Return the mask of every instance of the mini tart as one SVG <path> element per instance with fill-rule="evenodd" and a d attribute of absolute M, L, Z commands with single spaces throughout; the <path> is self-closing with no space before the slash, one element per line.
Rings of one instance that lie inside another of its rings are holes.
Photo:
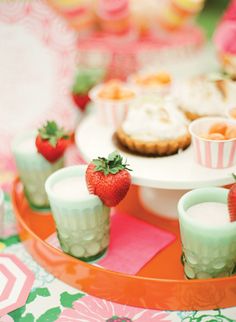
<path fill-rule="evenodd" d="M 223 79 L 220 79 L 215 81 L 215 85 L 218 90 L 224 98 L 225 100 L 227 96 L 227 90 L 225 82 Z M 194 113 L 185 108 L 182 108 L 182 109 L 186 116 L 190 121 L 193 121 L 201 117 L 206 117 L 209 115 L 205 114 L 200 114 Z M 217 112 L 215 116 L 218 116 Z M 204 81 L 204 78 L 203 79 Z"/>
<path fill-rule="evenodd" d="M 188 88 L 192 82 L 193 89 L 195 86 L 199 86 L 199 82 L 202 82 L 203 86 L 205 83 L 207 87 L 210 81 L 215 88 L 211 88 L 211 91 L 215 90 L 214 91 L 212 96 L 217 95 L 219 96 L 220 101 L 216 100 L 216 99 L 212 102 L 208 103 L 205 96 L 205 92 L 202 99 L 202 103 L 200 102 L 201 96 L 201 91 L 198 95 L 199 105 L 199 109 L 195 107 L 192 109 L 191 104 L 190 94 L 188 92 L 189 107 L 185 96 L 184 102 L 182 98 L 178 97 L 178 101 L 179 107 L 184 113 L 187 118 L 191 121 L 193 121 L 199 118 L 204 117 L 213 116 L 211 117 L 218 116 L 224 116 L 225 112 L 224 113 L 225 109 L 229 103 L 232 98 L 232 89 L 230 93 L 230 90 L 229 80 L 225 79 L 207 79 L 211 76 L 203 75 L 191 79 L 188 83 Z M 221 106 L 220 109 L 213 111 L 211 106 L 217 106 Z M 208 107 L 211 107 L 210 111 L 209 112 Z M 195 91 L 191 92 L 195 95 Z M 204 109 L 201 109 L 203 105 Z M 196 112 L 197 109 L 200 112 Z M 194 103 L 195 101 L 193 96 Z"/>
<path fill-rule="evenodd" d="M 178 152 L 178 150 L 184 150 L 190 145 L 191 141 L 191 137 L 188 132 L 185 134 L 172 140 L 147 141 L 143 141 L 135 138 L 129 135 L 121 127 L 117 129 L 116 134 L 118 141 L 129 150 L 133 152 L 137 153 L 141 155 L 152 156 L 166 156 L 174 154 Z"/>

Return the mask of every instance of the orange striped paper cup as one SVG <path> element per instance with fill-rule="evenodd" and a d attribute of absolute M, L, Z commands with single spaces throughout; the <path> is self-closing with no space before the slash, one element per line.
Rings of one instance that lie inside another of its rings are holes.
<path fill-rule="evenodd" d="M 231 167 L 236 164 L 236 138 L 228 140 L 212 140 L 203 138 L 202 135 L 208 133 L 209 129 L 213 124 L 222 122 L 226 123 L 230 125 L 235 125 L 235 121 L 230 120 L 226 118 L 220 117 L 203 117 L 192 122 L 189 127 L 189 130 L 192 137 L 193 151 L 196 162 L 205 167 L 209 168 L 218 169 L 227 168 Z"/>

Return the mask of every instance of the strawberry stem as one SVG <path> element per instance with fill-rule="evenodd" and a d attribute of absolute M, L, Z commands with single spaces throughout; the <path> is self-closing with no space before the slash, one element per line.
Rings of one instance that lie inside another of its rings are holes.
<path fill-rule="evenodd" d="M 59 127 L 55 121 L 47 121 L 47 123 L 45 125 L 38 129 L 38 132 L 40 136 L 43 140 L 48 140 L 52 147 L 56 147 L 57 143 L 59 139 L 69 139 L 70 136 L 69 135 L 62 127 L 60 129 Z"/>
<path fill-rule="evenodd" d="M 100 157 L 96 158 L 98 159 L 93 159 L 92 162 L 95 165 L 94 172 L 102 172 L 106 175 L 111 174 L 115 174 L 122 170 L 124 170 L 133 171 L 127 167 L 129 166 L 126 162 L 123 162 L 123 159 L 121 155 L 116 151 L 115 151 L 108 155 L 108 158 Z"/>
<path fill-rule="evenodd" d="M 232 175 L 235 181 L 236 181 L 236 176 L 233 172 Z"/>

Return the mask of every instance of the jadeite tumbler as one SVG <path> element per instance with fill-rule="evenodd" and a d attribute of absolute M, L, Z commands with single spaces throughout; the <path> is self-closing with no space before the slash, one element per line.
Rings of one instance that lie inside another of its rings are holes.
<path fill-rule="evenodd" d="M 37 150 L 32 147 L 32 143 L 29 144 L 29 148 L 22 148 L 22 144 L 25 142 L 29 142 L 34 140 L 36 136 L 36 133 L 30 132 L 16 138 L 13 143 L 12 148 L 13 153 L 15 158 L 17 168 L 19 175 L 24 187 L 24 191 L 28 201 L 32 208 L 39 210 L 49 210 L 49 203 L 45 189 L 45 182 L 48 177 L 54 172 L 64 166 L 64 161 L 62 157 L 57 161 L 53 163 L 48 162 L 45 158 L 38 153 Z"/>
<path fill-rule="evenodd" d="M 183 250 L 183 259 L 184 271 L 187 278 L 192 279 L 203 279 L 229 276 L 233 274 L 236 263 L 236 222 L 230 222 L 217 227 L 211 226 L 206 227 L 201 223 L 194 222 L 190 216 L 186 214 L 187 209 L 194 205 L 206 202 L 214 202 L 227 203 L 228 189 L 220 188 L 200 188 L 186 193 L 180 200 L 178 204 L 178 209 L 182 244 Z"/>
<path fill-rule="evenodd" d="M 63 251 L 75 257 L 87 262 L 96 260 L 105 254 L 109 243 L 110 217 L 110 208 L 106 207 L 98 197 L 88 193 L 88 195 L 80 198 L 61 198 L 54 192 L 53 187 L 55 184 L 65 179 L 79 177 L 84 178 L 85 176 L 86 166 L 80 165 L 65 168 L 56 172 L 48 178 L 45 185 L 57 229 L 57 233 L 60 244 Z"/>

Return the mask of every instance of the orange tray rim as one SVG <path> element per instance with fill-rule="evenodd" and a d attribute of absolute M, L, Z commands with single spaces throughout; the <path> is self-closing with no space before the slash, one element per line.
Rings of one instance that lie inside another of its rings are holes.
<path fill-rule="evenodd" d="M 105 268 L 100 267 L 92 265 L 89 263 L 84 262 L 69 255 L 64 253 L 52 246 L 44 240 L 39 237 L 29 226 L 24 220 L 17 206 L 16 198 L 17 198 L 16 186 L 20 183 L 20 179 L 17 177 L 14 181 L 12 192 L 12 200 L 14 212 L 16 217 L 17 221 L 23 229 L 30 237 L 30 238 L 43 245 L 43 247 L 59 257 L 64 260 L 77 265 L 82 268 L 86 268 L 93 272 L 105 274 L 111 279 L 116 279 L 125 281 L 130 282 L 139 283 L 139 282 L 143 283 L 147 282 L 149 286 L 151 282 L 154 283 L 158 291 L 158 285 L 162 287 L 165 286 L 175 284 L 181 285 L 184 289 L 189 286 L 198 287 L 202 288 L 206 285 L 215 287 L 217 284 L 221 284 L 217 287 L 223 287 L 225 282 L 232 283 L 236 281 L 236 275 L 228 277 L 222 278 L 202 280 L 186 280 L 157 278 L 133 275 L 112 271 Z M 135 304 L 132 300 L 130 305 L 137 306 L 141 306 L 147 308 L 174 310 L 189 310 L 212 309 L 216 307 L 212 304 L 207 305 L 209 306 L 203 308 L 197 305 L 189 306 L 188 304 L 185 308 L 180 308 L 178 304 L 171 308 L 165 305 L 161 305 L 157 307 L 152 305 L 143 305 L 139 303 Z M 48 269 L 47 265 L 42 264 L 31 250 L 27 249 L 31 254 L 36 261 L 47 270 L 58 278 L 63 280 L 74 287 L 79 287 L 58 276 Z M 235 299 L 235 304 L 232 300 L 230 305 L 224 304 L 220 307 L 228 307 L 236 305 L 236 297 Z M 81 290 L 96 296 L 101 297 L 101 296 L 94 294 L 85 288 Z M 22 241 L 27 240 L 21 235 L 21 231 L 18 232 Z M 116 301 L 122 304 L 128 304 L 123 302 L 118 300 Z M 112 300 L 109 297 L 108 300 Z"/>

